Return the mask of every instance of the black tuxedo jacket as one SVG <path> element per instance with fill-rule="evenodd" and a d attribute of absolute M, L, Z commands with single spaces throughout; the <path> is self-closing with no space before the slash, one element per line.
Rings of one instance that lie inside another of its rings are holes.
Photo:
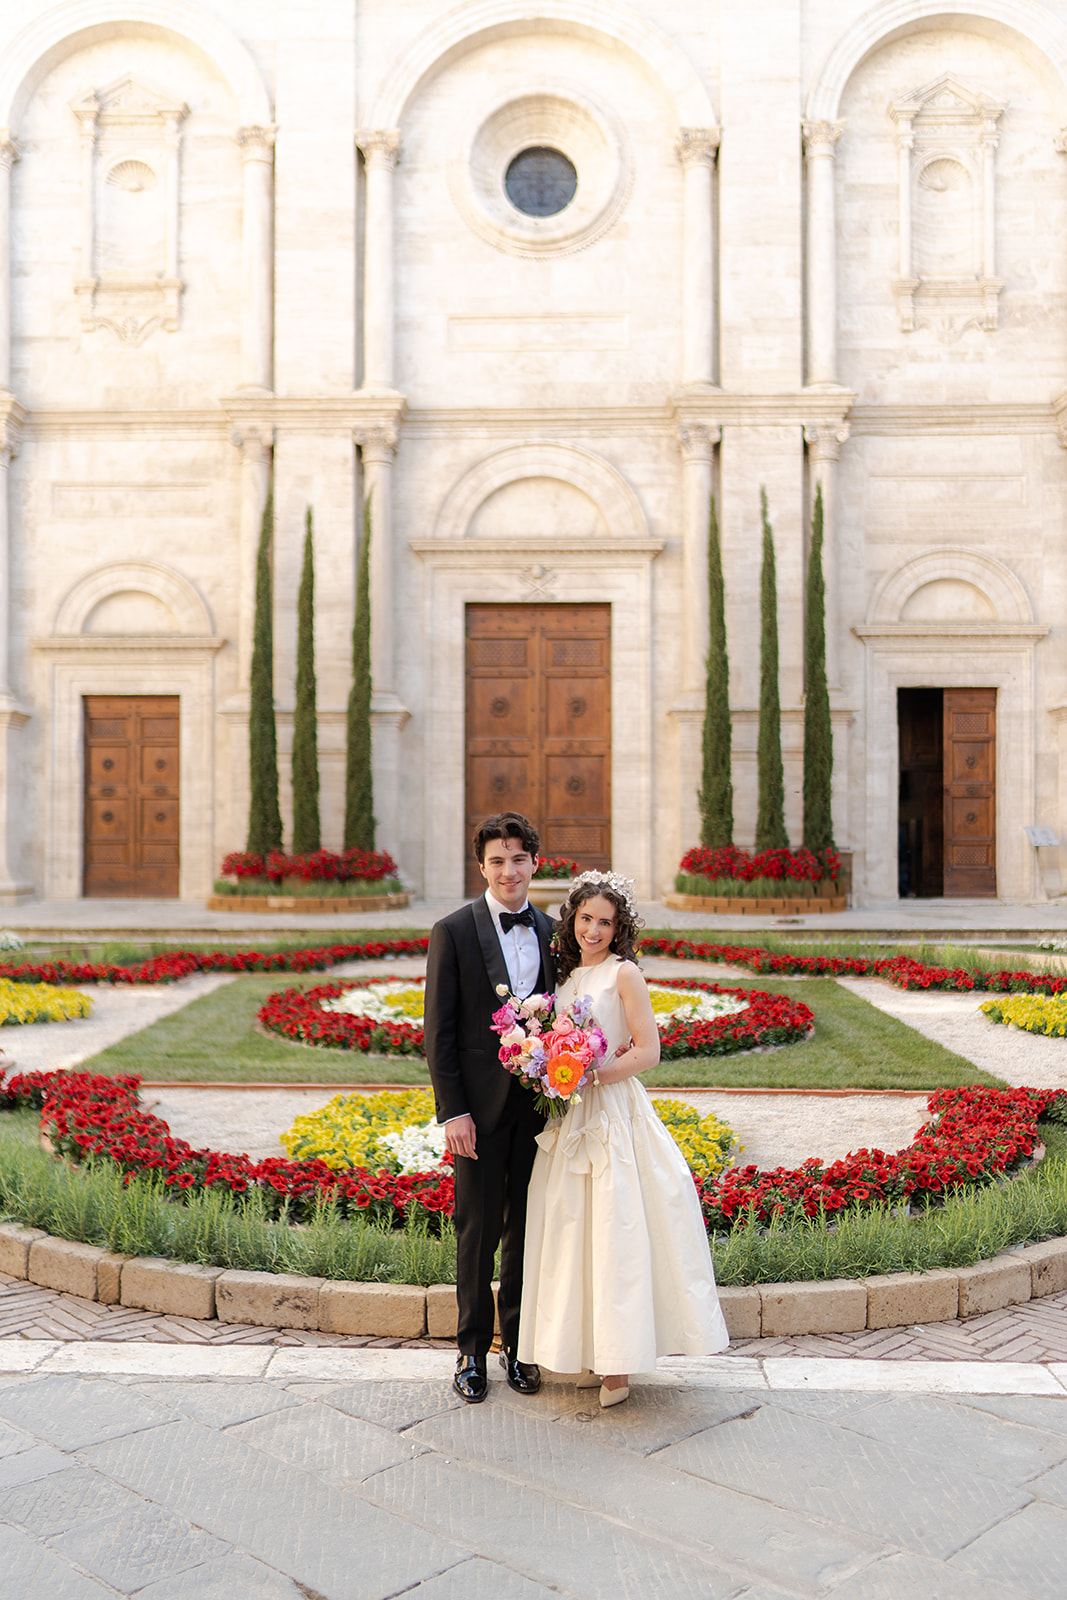
<path fill-rule="evenodd" d="M 425 996 L 425 1052 L 434 1092 L 437 1118 L 440 1123 L 468 1113 L 481 1133 L 491 1133 L 502 1115 L 513 1076 L 499 1062 L 499 1037 L 491 1029 L 491 1018 L 504 1002 L 495 989 L 500 983 L 510 989 L 509 973 L 489 909 L 483 895 L 435 924 L 430 938 Z M 554 988 L 554 963 L 550 948 L 554 923 L 542 912 L 534 907 L 535 926 L 541 951 L 541 988 Z"/>

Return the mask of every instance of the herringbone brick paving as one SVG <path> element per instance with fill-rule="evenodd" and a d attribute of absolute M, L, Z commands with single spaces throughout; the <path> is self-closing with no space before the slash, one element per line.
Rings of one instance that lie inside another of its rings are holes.
<path fill-rule="evenodd" d="M 1063 1293 L 972 1318 L 916 1327 L 802 1337 L 738 1341 L 731 1346 L 730 1353 L 764 1357 L 805 1356 L 887 1360 L 998 1361 L 1023 1362 L 1067 1361 L 1067 1292 Z M 137 1340 L 195 1345 L 252 1344 L 392 1348 L 450 1348 L 451 1341 L 372 1338 L 179 1318 L 118 1306 L 104 1306 L 0 1274 L 0 1339 L 124 1342 Z"/>

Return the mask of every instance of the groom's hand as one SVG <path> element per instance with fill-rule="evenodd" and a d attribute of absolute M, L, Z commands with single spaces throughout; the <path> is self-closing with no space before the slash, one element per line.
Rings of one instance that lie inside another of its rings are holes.
<path fill-rule="evenodd" d="M 476 1130 L 474 1120 L 469 1114 L 449 1120 L 445 1128 L 445 1141 L 447 1150 L 454 1155 L 460 1155 L 476 1161 Z"/>

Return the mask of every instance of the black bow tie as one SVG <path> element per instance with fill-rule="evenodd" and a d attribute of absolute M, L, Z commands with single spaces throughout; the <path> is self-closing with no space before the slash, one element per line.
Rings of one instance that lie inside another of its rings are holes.
<path fill-rule="evenodd" d="M 527 905 L 522 911 L 514 913 L 502 911 L 500 915 L 500 924 L 503 932 L 507 932 L 516 925 L 521 925 L 533 929 L 535 925 L 533 906 Z"/>

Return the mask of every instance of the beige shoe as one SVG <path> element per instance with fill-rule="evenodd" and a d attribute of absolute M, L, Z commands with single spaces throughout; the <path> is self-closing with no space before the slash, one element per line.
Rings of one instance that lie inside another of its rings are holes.
<path fill-rule="evenodd" d="M 607 1408 L 621 1403 L 629 1399 L 629 1385 L 625 1384 L 619 1387 L 610 1389 L 605 1385 L 601 1385 L 599 1400 L 602 1408 Z"/>
<path fill-rule="evenodd" d="M 583 1370 L 582 1374 L 576 1381 L 575 1387 L 579 1390 L 586 1390 L 601 1387 L 601 1378 L 593 1372 L 588 1370 Z"/>

